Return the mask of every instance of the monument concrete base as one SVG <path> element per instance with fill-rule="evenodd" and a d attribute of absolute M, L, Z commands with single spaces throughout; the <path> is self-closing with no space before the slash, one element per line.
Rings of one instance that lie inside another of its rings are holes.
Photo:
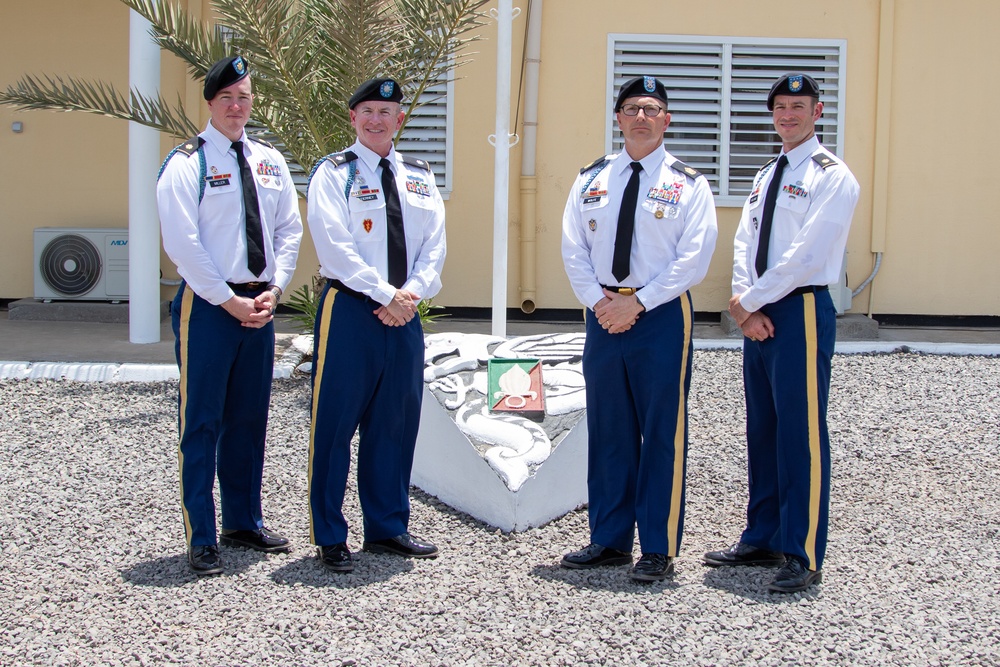
<path fill-rule="evenodd" d="M 494 469 L 487 464 L 449 414 L 425 387 L 419 436 L 417 440 L 411 483 L 449 505 L 505 532 L 522 531 L 542 525 L 582 506 L 587 503 L 587 432 L 586 419 L 582 419 L 568 433 L 534 475 L 528 478 L 517 491 L 511 491 Z"/>
<path fill-rule="evenodd" d="M 503 531 L 521 531 L 544 524 L 587 503 L 587 434 L 584 384 L 581 369 L 584 334 L 547 334 L 506 340 L 481 334 L 428 334 L 426 344 L 423 405 L 410 482 L 453 507 Z M 515 413 L 491 409 L 503 393 L 517 390 L 511 383 L 501 384 L 501 393 L 489 384 L 487 369 L 491 360 L 538 359 L 545 367 L 538 377 L 544 382 L 545 402 L 544 414 Z"/>

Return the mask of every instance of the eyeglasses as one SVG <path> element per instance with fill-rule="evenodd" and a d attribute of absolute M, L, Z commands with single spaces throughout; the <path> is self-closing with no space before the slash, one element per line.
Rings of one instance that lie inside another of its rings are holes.
<path fill-rule="evenodd" d="M 620 111 L 627 116 L 637 116 L 640 109 L 643 111 L 646 117 L 651 118 L 658 116 L 661 112 L 665 112 L 667 110 L 657 105 L 649 105 L 641 106 L 633 104 L 626 104 L 621 107 Z"/>

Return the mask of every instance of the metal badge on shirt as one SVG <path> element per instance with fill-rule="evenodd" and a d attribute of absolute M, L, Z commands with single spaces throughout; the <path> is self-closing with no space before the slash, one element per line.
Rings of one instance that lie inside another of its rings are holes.
<path fill-rule="evenodd" d="M 793 198 L 796 197 L 808 197 L 809 193 L 804 187 L 804 183 L 800 180 L 793 184 L 787 184 L 782 187 L 781 192 L 786 195 Z"/>
<path fill-rule="evenodd" d="M 373 201 L 379 198 L 380 188 L 369 188 L 363 177 L 358 175 L 353 184 L 350 196 L 354 197 L 363 202 Z"/>
<path fill-rule="evenodd" d="M 422 178 L 418 176 L 407 174 L 406 187 L 407 192 L 414 194 L 421 197 L 429 197 L 431 193 L 428 183 Z"/>
<path fill-rule="evenodd" d="M 587 189 L 582 192 L 581 199 L 582 209 L 585 210 L 598 207 L 602 204 L 602 200 L 606 199 L 608 195 L 607 189 L 603 187 L 601 181 L 594 181 Z"/>
<path fill-rule="evenodd" d="M 256 172 L 257 179 L 263 186 L 280 189 L 282 185 L 282 173 L 280 167 L 266 158 L 264 158 L 257 163 Z"/>
<path fill-rule="evenodd" d="M 229 185 L 232 177 L 232 173 L 227 173 L 223 174 L 205 175 L 205 183 L 211 188 L 223 187 Z M 214 166 L 212 170 L 217 171 L 217 170 Z"/>
<path fill-rule="evenodd" d="M 678 205 L 681 199 L 686 180 L 683 176 L 678 176 L 672 183 L 663 182 L 659 187 L 650 188 L 642 205 L 645 210 L 652 212 L 657 219 L 668 218 L 675 218 L 680 214 Z"/>

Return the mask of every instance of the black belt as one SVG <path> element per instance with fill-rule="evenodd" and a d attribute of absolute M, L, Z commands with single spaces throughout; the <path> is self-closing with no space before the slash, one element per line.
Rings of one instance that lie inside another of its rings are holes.
<path fill-rule="evenodd" d="M 239 283 L 235 283 L 227 282 L 227 285 L 235 292 L 259 292 L 264 290 L 268 285 L 268 281 L 255 281 L 257 282 Z"/>
<path fill-rule="evenodd" d="M 829 290 L 828 285 L 813 285 L 811 286 L 805 286 L 794 289 L 786 296 L 793 296 L 811 293 L 815 293 Z"/>
<path fill-rule="evenodd" d="M 339 293 L 344 293 L 360 300 L 365 300 L 369 298 L 364 294 L 350 288 L 345 285 L 340 281 L 336 279 L 328 279 L 328 285 Z"/>
<path fill-rule="evenodd" d="M 613 292 L 627 296 L 636 294 L 640 288 L 630 287 L 625 287 L 611 286 L 601 285 L 602 288 L 607 290 Z"/>

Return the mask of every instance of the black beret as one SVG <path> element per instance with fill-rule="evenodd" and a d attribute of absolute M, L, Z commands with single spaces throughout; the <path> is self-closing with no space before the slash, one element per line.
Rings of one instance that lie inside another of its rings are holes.
<path fill-rule="evenodd" d="M 651 76 L 641 76 L 626 81 L 621 87 L 613 110 L 618 113 L 626 98 L 633 97 L 646 96 L 656 98 L 660 100 L 666 105 L 668 101 L 666 90 L 659 80 Z"/>
<path fill-rule="evenodd" d="M 249 76 L 249 66 L 243 58 L 237 55 L 221 59 L 212 65 L 205 76 L 204 99 L 211 101 L 219 91 Z"/>
<path fill-rule="evenodd" d="M 819 86 L 815 80 L 808 75 L 801 73 L 790 73 L 781 77 L 775 82 L 767 96 L 767 110 L 772 111 L 774 99 L 777 95 L 808 96 L 818 99 L 820 95 L 820 91 Z"/>
<path fill-rule="evenodd" d="M 401 88 L 397 82 L 390 78 L 375 78 L 362 83 L 356 90 L 349 100 L 348 104 L 349 108 L 353 110 L 359 103 L 366 101 L 379 101 L 394 102 L 398 103 L 402 101 L 403 97 Z"/>

